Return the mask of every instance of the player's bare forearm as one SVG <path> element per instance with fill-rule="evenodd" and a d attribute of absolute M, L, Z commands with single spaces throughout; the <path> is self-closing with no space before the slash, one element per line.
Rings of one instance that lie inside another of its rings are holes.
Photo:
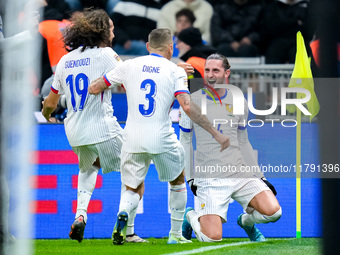
<path fill-rule="evenodd" d="M 56 108 L 48 107 L 44 107 L 42 110 L 42 114 L 48 122 L 50 122 L 50 118 L 52 113 L 54 112 Z"/>
<path fill-rule="evenodd" d="M 60 96 L 59 94 L 55 94 L 54 92 L 50 92 L 50 93 L 45 99 L 42 103 L 43 107 L 42 112 L 42 114 L 49 123 L 50 121 L 50 115 L 54 112 L 57 107 L 57 106 Z"/>
<path fill-rule="evenodd" d="M 192 120 L 199 125 L 204 129 L 213 135 L 214 129 L 213 125 L 211 123 L 207 118 L 206 116 L 201 114 L 201 110 L 199 106 L 198 106 L 190 100 L 190 95 L 186 93 L 183 93 L 176 96 L 180 104 L 185 112 L 190 118 Z"/>
<path fill-rule="evenodd" d="M 212 135 L 216 140 L 218 142 L 221 144 L 221 151 L 230 146 L 230 142 L 229 137 L 227 137 L 223 135 L 216 129 L 205 115 L 202 115 L 200 107 L 194 103 L 190 101 L 190 95 L 185 93 L 177 95 L 177 99 L 179 103 L 185 112 L 190 118 L 192 120 Z"/>
<path fill-rule="evenodd" d="M 199 125 L 204 129 L 210 133 L 212 132 L 213 128 L 213 127 L 210 121 L 205 116 L 201 114 L 201 110 L 195 103 L 191 102 L 190 95 L 186 93 L 182 93 L 182 94 L 177 95 L 177 99 L 184 111 L 190 118 L 192 120 Z"/>
<path fill-rule="evenodd" d="M 213 135 L 213 134 L 215 130 L 213 129 L 215 129 L 212 124 L 208 119 L 206 116 L 201 114 L 201 108 L 197 105 L 195 103 L 191 102 L 190 105 L 190 113 L 189 117 L 196 123 L 199 125 L 204 129 Z"/>
<path fill-rule="evenodd" d="M 220 133 L 212 124 L 208 119 L 206 116 L 201 114 L 201 108 L 194 103 L 190 103 L 190 112 L 191 116 L 189 116 L 193 121 L 199 125 L 213 136 L 218 143 L 220 143 L 221 147 L 221 151 L 222 151 L 230 146 L 230 142 L 229 137 L 227 137 Z"/>
<path fill-rule="evenodd" d="M 88 88 L 89 95 L 90 94 L 98 95 L 99 94 L 103 91 L 107 89 L 108 87 L 105 82 L 103 77 L 100 77 L 93 81 L 92 82 Z"/>
<path fill-rule="evenodd" d="M 48 96 L 42 103 L 43 105 L 42 114 L 49 123 L 50 121 L 50 117 L 53 112 L 54 112 L 57 107 L 57 105 L 53 105 L 50 100 Z"/>

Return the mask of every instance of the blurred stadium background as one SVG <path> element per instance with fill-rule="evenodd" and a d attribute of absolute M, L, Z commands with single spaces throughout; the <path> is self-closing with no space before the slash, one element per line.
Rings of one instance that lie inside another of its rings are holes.
<path fill-rule="evenodd" d="M 33 254 L 30 239 L 68 238 L 68 232 L 74 216 L 76 202 L 76 176 L 78 172 L 77 159 L 67 141 L 62 124 L 40 124 L 32 115 L 34 104 L 31 94 L 31 89 L 34 83 L 30 74 L 39 64 L 39 60 L 31 58 L 36 50 L 36 42 L 28 40 L 18 45 L 2 45 L 2 72 L 1 149 L 1 190 L 2 228 L 8 223 L 11 232 L 17 239 L 14 246 L 1 247 L 3 254 Z M 321 178 L 302 178 L 301 223 L 301 237 L 325 237 L 323 254 L 340 254 L 339 243 L 335 240 L 338 236 L 334 229 L 339 229 L 338 215 L 340 203 L 339 179 L 322 179 Z M 316 84 L 316 91 L 323 109 L 312 123 L 302 122 L 302 164 L 339 164 L 339 81 L 335 79 L 323 84 Z M 263 109 L 270 104 L 270 92 L 272 87 L 287 86 L 293 67 L 292 65 L 273 66 L 265 65 L 260 57 L 251 59 L 230 59 L 233 74 L 230 83 L 240 86 L 244 90 L 251 85 L 255 90 L 254 100 L 257 109 Z M 85 232 L 85 238 L 109 238 L 114 224 L 114 216 L 118 209 L 120 190 L 120 175 L 113 173 L 105 176 L 99 175 L 89 210 L 89 219 Z M 145 183 L 145 196 L 135 223 L 136 233 L 143 237 L 166 237 L 170 226 L 167 204 L 167 185 L 158 181 L 155 169 L 151 166 Z M 295 164 L 295 129 L 282 127 L 279 122 L 272 127 L 267 121 L 261 128 L 255 127 L 249 128 L 249 138 L 253 146 L 257 150 L 259 163 L 265 165 L 280 165 L 289 166 Z M 266 237 L 296 237 L 296 189 L 294 176 L 277 178 L 273 175 L 266 175 L 275 186 L 283 211 L 283 216 L 277 223 L 264 225 L 260 227 Z M 329 14 L 335 0 L 325 0 L 320 9 L 320 15 L 325 18 L 324 43 L 321 44 L 321 77 L 337 77 L 337 62 L 335 48 L 326 46 L 334 44 L 332 33 L 333 29 L 332 18 Z M 231 203 L 228 215 L 228 221 L 223 227 L 224 237 L 246 237 L 236 223 L 236 217 L 243 209 L 236 203 Z M 12 21 L 26 0 L 6 1 L 6 18 L 4 22 L 13 35 L 19 32 Z M 123 126 L 126 115 L 126 99 L 124 94 L 116 92 L 113 96 L 113 105 Z M 6 213 L 6 185 L 4 178 L 8 181 L 10 203 L 8 219 Z M 179 133 L 175 107 L 173 114 L 175 133 Z M 195 206 L 195 200 L 189 191 L 188 206 Z M 279 114 L 275 113 L 267 118 L 281 119 Z M 144 222 L 156 222 L 148 227 Z M 293 112 L 288 118 L 294 118 Z"/>

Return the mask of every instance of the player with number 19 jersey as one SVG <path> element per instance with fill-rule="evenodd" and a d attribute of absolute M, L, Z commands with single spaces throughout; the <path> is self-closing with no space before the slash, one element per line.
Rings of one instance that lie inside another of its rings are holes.
<path fill-rule="evenodd" d="M 113 114 L 113 110 L 111 100 L 112 94 L 111 90 L 104 91 L 98 96 L 88 94 L 88 87 L 92 81 L 110 71 L 123 62 L 115 52 L 110 47 L 99 47 L 89 48 L 81 53 L 81 46 L 61 58 L 56 70 L 55 77 L 51 89 L 55 93 L 66 95 L 67 107 L 67 116 L 64 121 L 66 134 L 70 144 L 72 147 L 98 143 L 111 139 L 121 133 L 122 129 Z"/>
<path fill-rule="evenodd" d="M 104 80 L 109 87 L 123 83 L 125 87 L 127 96 L 128 106 L 128 115 L 126 125 L 123 134 L 123 144 L 122 151 L 130 153 L 149 153 L 156 154 L 169 151 L 176 147 L 179 142 L 173 129 L 169 113 L 176 96 L 180 93 L 189 93 L 187 86 L 187 76 L 184 70 L 162 56 L 154 53 L 149 54 L 151 55 L 136 58 L 132 60 L 127 60 L 121 65 L 104 76 Z M 173 83 L 174 79 L 177 82 Z"/>

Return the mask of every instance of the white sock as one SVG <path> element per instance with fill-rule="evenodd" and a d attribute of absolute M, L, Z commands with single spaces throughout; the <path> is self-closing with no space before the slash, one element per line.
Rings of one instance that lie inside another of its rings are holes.
<path fill-rule="evenodd" d="M 200 242 L 218 242 L 222 240 L 215 240 L 211 239 L 201 232 L 200 223 L 198 220 L 198 216 L 196 212 L 193 210 L 192 210 L 187 213 L 187 219 L 193 229 L 194 232 L 197 238 Z"/>
<path fill-rule="evenodd" d="M 242 215 L 242 225 L 251 227 L 252 226 L 255 224 L 264 223 L 274 222 L 278 220 L 281 216 L 282 212 L 281 206 L 280 208 L 277 212 L 272 215 L 268 216 L 269 215 L 264 215 L 255 210 L 250 214 L 246 214 Z"/>
<path fill-rule="evenodd" d="M 134 221 L 136 216 L 138 205 L 134 210 L 133 209 L 129 215 L 127 225 L 126 235 L 133 235 L 134 233 Z"/>
<path fill-rule="evenodd" d="M 187 200 L 187 194 L 186 185 L 184 182 L 183 184 L 177 185 L 170 185 L 170 194 L 169 205 L 171 213 L 171 228 L 170 233 L 177 237 L 181 237 L 182 235 L 182 228 L 183 218 L 185 211 Z"/>
<path fill-rule="evenodd" d="M 133 235 L 134 233 L 134 223 L 137 211 L 137 206 L 136 209 L 132 210 L 128 218 L 127 226 L 126 235 Z M 122 195 L 126 190 L 126 188 L 125 184 L 122 183 L 121 192 L 121 197 Z"/>
<path fill-rule="evenodd" d="M 248 206 L 245 211 L 247 214 L 251 214 L 255 209 L 252 207 Z"/>
<path fill-rule="evenodd" d="M 121 196 L 121 198 L 119 208 L 119 212 L 124 211 L 126 211 L 128 214 L 128 219 L 133 216 L 133 211 L 137 209 L 140 198 L 139 194 L 134 192 L 131 190 L 126 190 Z"/>
<path fill-rule="evenodd" d="M 200 224 L 198 220 L 198 216 L 196 212 L 193 210 L 190 211 L 186 213 L 188 214 L 186 215 L 187 219 L 190 224 L 192 228 L 195 233 L 196 237 L 199 239 L 198 237 L 201 232 L 200 228 Z"/>
<path fill-rule="evenodd" d="M 90 200 L 95 187 L 97 176 L 99 169 L 98 167 L 94 166 L 93 166 L 86 171 L 87 172 L 83 172 L 79 171 L 78 178 L 78 182 L 77 203 L 77 210 L 75 218 L 78 218 L 81 214 L 82 216 L 83 214 L 85 223 L 87 222 L 87 211 Z"/>

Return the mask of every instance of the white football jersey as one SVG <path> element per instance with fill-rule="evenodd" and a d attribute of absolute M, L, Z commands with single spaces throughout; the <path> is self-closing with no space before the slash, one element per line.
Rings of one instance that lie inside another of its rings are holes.
<path fill-rule="evenodd" d="M 185 132 L 191 132 L 194 128 L 196 140 L 195 166 L 224 166 L 226 165 L 237 166 L 241 164 L 245 165 L 245 163 L 240 150 L 237 133 L 239 129 L 245 129 L 247 124 L 248 110 L 247 101 L 245 100 L 245 115 L 232 115 L 233 103 L 233 99 L 230 90 L 226 90 L 225 95 L 221 97 L 222 106 L 218 98 L 215 98 L 215 101 L 202 90 L 199 90 L 191 95 L 192 100 L 201 107 L 202 97 L 206 97 L 207 107 L 207 113 L 206 117 L 214 124 L 215 119 L 215 128 L 220 132 L 230 138 L 230 146 L 222 152 L 220 152 L 221 145 L 213 138 L 213 136 L 191 120 L 181 108 L 180 113 L 179 125 L 181 130 Z"/>
<path fill-rule="evenodd" d="M 92 49 L 88 48 L 83 52 L 80 51 L 81 47 L 74 50 L 62 57 L 57 66 L 54 80 L 51 89 L 53 92 L 66 95 L 67 107 L 67 116 L 64 122 L 66 134 L 71 146 L 78 146 L 99 143 L 115 137 L 122 130 L 117 120 L 113 115 L 113 109 L 111 101 L 111 90 L 107 90 L 98 95 L 92 95 L 88 93 L 88 87 L 92 81 L 110 71 L 123 62 L 115 52 L 110 47 L 100 48 L 96 47 Z"/>
<path fill-rule="evenodd" d="M 184 70 L 160 55 L 156 54 L 149 54 L 151 55 L 136 58 L 132 60 L 128 60 L 104 76 L 109 87 L 122 83 L 126 90 L 128 106 L 128 115 L 126 124 L 123 135 L 123 145 L 122 150 L 131 153 L 139 153 L 143 152 L 154 153 L 162 153 L 173 149 L 179 142 L 174 132 L 169 114 L 176 95 L 180 93 L 189 93 L 187 86 L 187 76 Z"/>

